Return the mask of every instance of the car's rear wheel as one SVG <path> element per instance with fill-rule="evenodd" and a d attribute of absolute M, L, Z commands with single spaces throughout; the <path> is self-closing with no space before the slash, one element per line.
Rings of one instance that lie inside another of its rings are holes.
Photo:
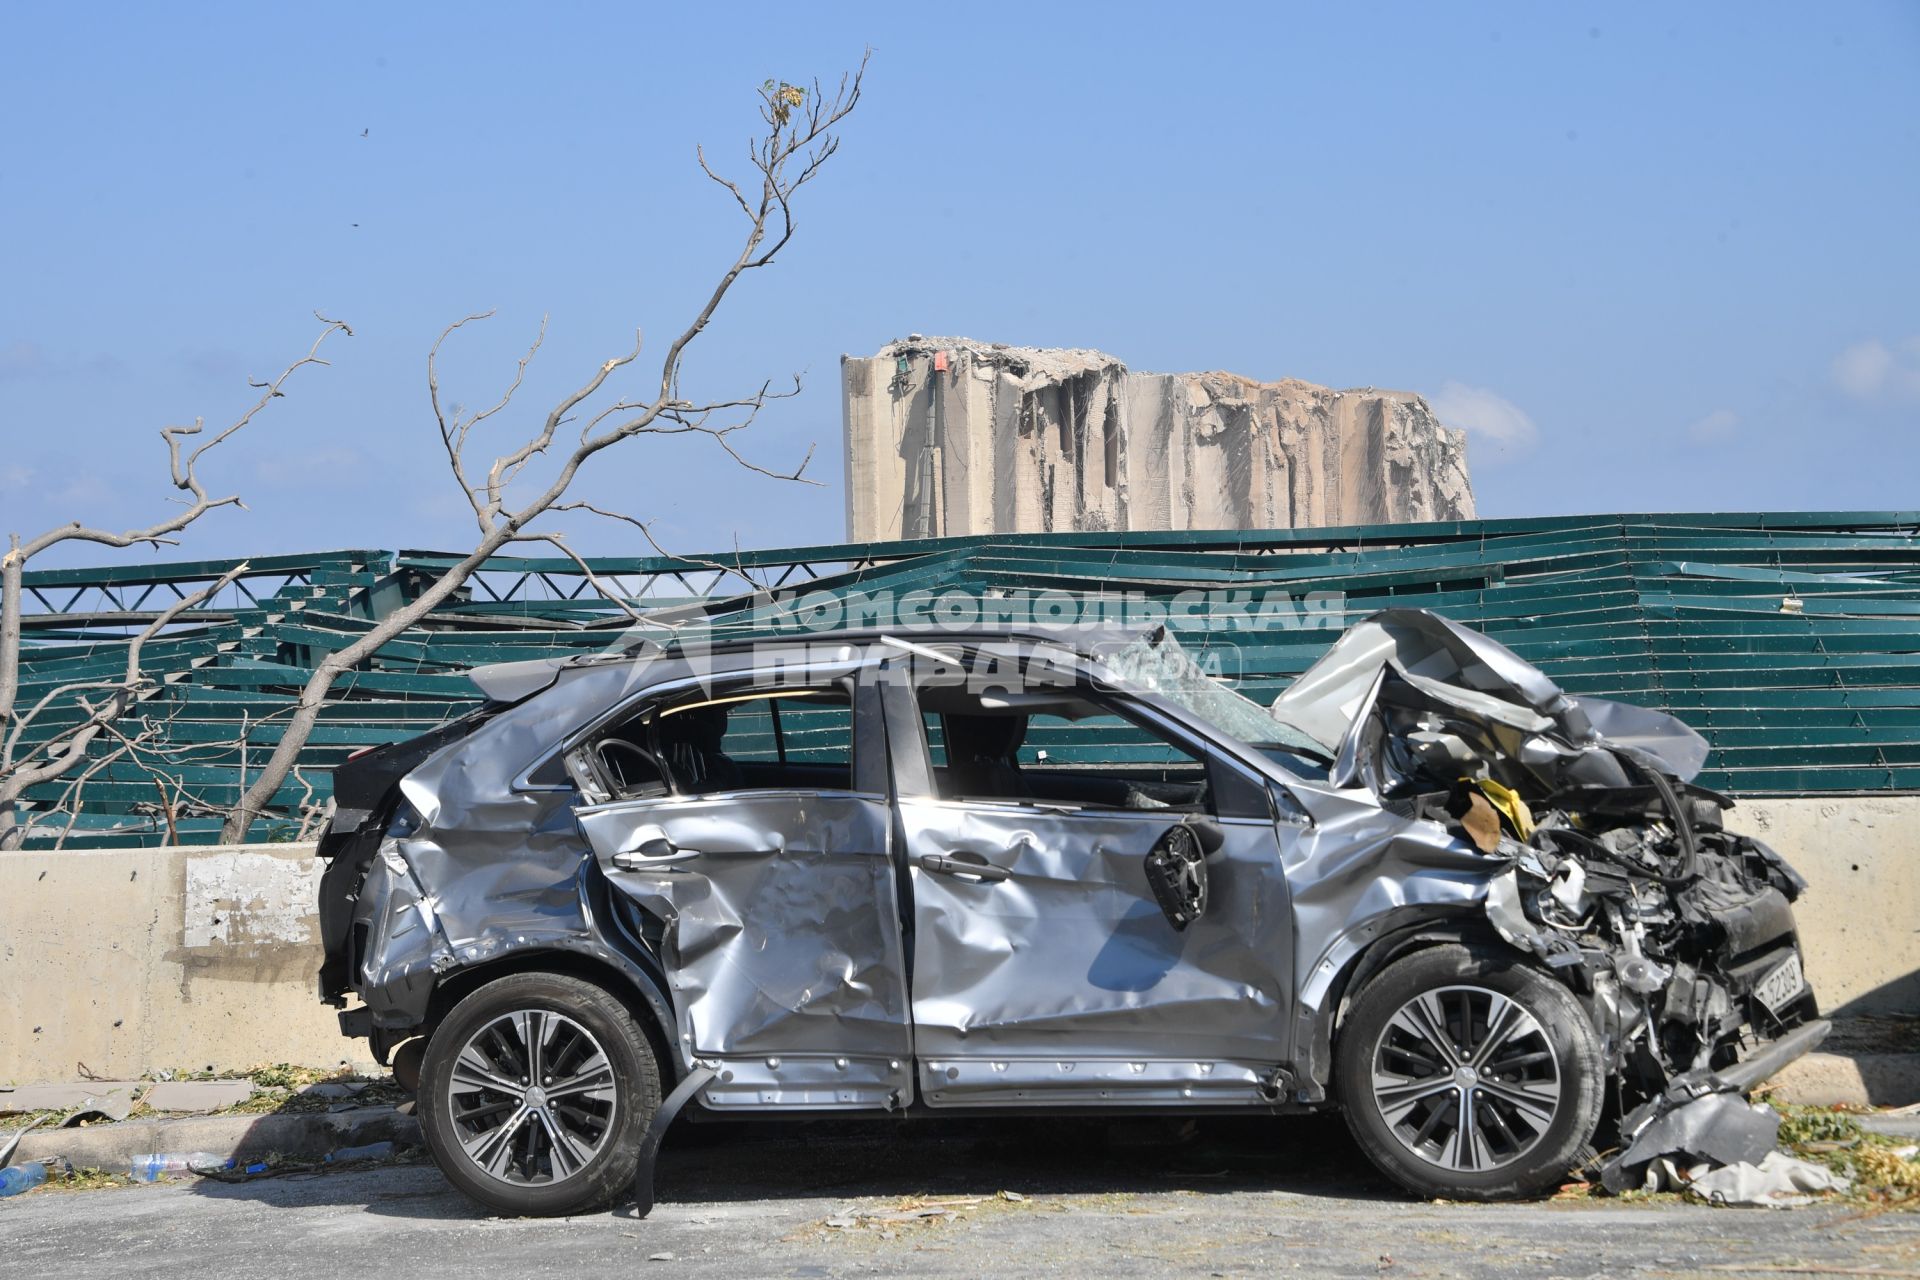
<path fill-rule="evenodd" d="M 1517 958 L 1453 944 L 1419 951 L 1384 968 L 1357 995 L 1342 1026 L 1336 1053 L 1336 1082 L 1351 1131 L 1372 1161 L 1401 1185 L 1423 1196 L 1481 1200 L 1537 1195 L 1552 1189 L 1588 1157 L 1603 1104 L 1604 1067 L 1597 1035 L 1584 1009 L 1565 986 Z"/>
<path fill-rule="evenodd" d="M 420 1117 L 424 1136 L 438 1166 L 455 1186 L 488 1208 L 505 1215 L 551 1216 L 608 1206 L 629 1186 L 637 1167 L 638 1149 L 660 1101 L 659 1070 L 645 1035 L 624 1003 L 602 988 L 570 976 L 524 972 L 489 983 L 463 998 L 435 1030 L 427 1046 L 421 1074 Z"/>

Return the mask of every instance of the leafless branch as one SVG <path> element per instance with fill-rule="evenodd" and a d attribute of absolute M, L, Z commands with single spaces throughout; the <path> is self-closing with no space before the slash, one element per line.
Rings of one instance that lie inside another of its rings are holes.
<path fill-rule="evenodd" d="M 83 797 L 86 785 L 96 776 L 126 754 L 126 747 L 119 747 L 108 753 L 90 761 L 86 769 L 71 780 L 63 791 L 60 800 L 45 814 L 36 816 L 22 831 L 23 840 L 36 827 L 52 824 L 41 820 L 57 813 L 67 818 L 53 846 L 57 851 L 64 848 L 83 808 Z"/>
<path fill-rule="evenodd" d="M 142 527 L 118 529 L 95 527 L 76 519 L 31 537 L 10 533 L 7 552 L 0 560 L 0 741 L 0 847 L 13 847 L 21 837 L 16 804 L 27 786 L 62 776 L 77 764 L 99 732 L 86 727 L 123 712 L 136 700 L 130 690 L 137 682 L 130 676 L 119 692 L 95 687 L 71 686 L 39 702 L 26 719 L 45 713 L 63 698 L 106 692 L 105 699 L 85 704 L 85 719 L 80 731 L 56 735 L 54 752 L 41 764 L 25 772 L 16 766 L 24 724 L 15 717 L 19 693 L 26 564 L 44 551 L 67 542 L 87 542 L 116 548 L 177 545 L 177 535 L 209 512 L 225 507 L 244 505 L 238 495 L 213 496 L 202 481 L 201 464 L 209 452 L 250 427 L 273 400 L 283 397 L 289 379 L 307 365 L 327 365 L 319 351 L 335 332 L 353 335 L 347 323 L 314 313 L 323 327 L 306 352 L 269 381 L 250 381 L 261 394 L 239 417 L 209 436 L 202 419 L 189 426 L 167 426 L 160 433 L 167 450 L 168 481 L 179 494 L 173 514 Z M 151 629 L 130 646 L 130 660 L 137 666 L 140 646 L 155 632 Z M 161 628 L 175 620 L 191 599 L 162 614 Z"/>
<path fill-rule="evenodd" d="M 245 562 L 232 567 L 213 583 L 174 602 L 128 642 L 123 677 L 117 682 L 76 682 L 56 688 L 38 700 L 25 716 L 9 726 L 0 757 L 0 815 L 10 819 L 0 827 L 0 834 L 17 832 L 10 821 L 15 805 L 29 788 L 61 778 L 85 760 L 91 743 L 103 736 L 118 738 L 126 749 L 127 739 L 115 725 L 137 703 L 152 695 L 160 686 L 141 669 L 144 645 L 171 625 L 183 613 L 214 597 L 249 570 Z M 23 763 L 17 759 L 24 731 L 35 718 L 66 697 L 83 712 L 83 719 L 51 736 L 36 752 L 40 764 Z M 98 692 L 106 695 L 94 701 L 80 695 Z"/>
<path fill-rule="evenodd" d="M 190 496 L 176 514 L 142 528 L 114 531 L 91 527 L 76 521 L 50 529 L 23 544 L 16 552 L 22 563 L 65 541 L 85 541 L 113 547 L 178 545 L 174 536 L 213 509 L 242 504 L 238 495 L 211 498 L 198 475 L 198 464 L 204 455 L 251 424 L 260 411 L 283 394 L 281 388 L 292 375 L 304 366 L 330 364 L 317 355 L 324 341 L 336 331 L 352 335 L 349 325 L 315 313 L 325 327 L 314 341 L 307 355 L 293 362 L 266 386 L 259 400 L 231 424 L 189 451 L 187 442 L 203 433 L 204 423 L 200 419 L 190 426 L 165 426 L 160 433 L 168 448 L 172 486 Z"/>
<path fill-rule="evenodd" d="M 651 522 L 641 520 L 631 515 L 604 509 L 584 500 L 576 500 L 554 506 L 553 511 L 582 511 L 601 517 L 630 525 L 639 531 L 656 554 L 660 556 L 711 569 L 723 574 L 732 573 L 759 587 L 737 560 L 732 566 L 720 561 L 685 555 L 670 551 L 661 545 L 652 533 Z M 648 617 L 649 622 L 658 621 Z"/>
<path fill-rule="evenodd" d="M 559 550 L 574 562 L 588 582 L 601 596 L 617 606 L 636 623 L 646 622 L 644 616 L 631 605 L 629 601 L 615 592 L 602 581 L 586 561 L 574 551 L 560 533 L 520 533 L 512 540 L 519 542 L 543 542 Z"/>
<path fill-rule="evenodd" d="M 314 802 L 315 786 L 302 769 L 296 767 L 293 771 L 294 780 L 302 787 L 303 793 L 298 806 L 299 819 L 294 836 L 295 842 L 304 842 L 310 838 L 317 827 L 331 818 L 334 807 L 334 799 L 330 794 L 324 801 Z"/>
<path fill-rule="evenodd" d="M 754 176 L 744 184 L 717 174 L 699 148 L 695 156 L 703 172 L 727 191 L 748 221 L 738 250 L 711 287 L 703 303 L 662 352 L 657 390 L 650 398 L 622 396 L 596 413 L 585 408 L 616 373 L 639 360 L 645 341 L 637 330 L 632 348 L 599 364 L 576 390 L 563 396 L 521 445 L 497 455 L 480 480 L 468 453 L 475 425 L 507 410 L 541 341 L 536 338 L 500 401 L 478 414 L 463 416 L 442 407 L 437 364 L 442 346 L 455 332 L 491 313 L 469 315 L 445 329 L 429 357 L 429 396 L 452 473 L 468 496 L 480 536 L 470 551 L 444 570 L 411 602 L 389 614 L 352 643 L 323 657 L 304 686 L 282 739 L 227 819 L 223 839 L 242 840 L 289 776 L 335 682 L 453 596 L 488 559 L 513 542 L 545 541 L 576 561 L 596 589 L 640 621 L 639 613 L 609 590 L 560 535 L 527 529 L 531 523 L 560 507 L 581 469 L 602 451 L 642 435 L 703 434 L 712 437 L 732 460 L 750 471 L 784 480 L 800 480 L 813 451 L 790 473 L 748 461 L 731 438 L 752 423 L 768 402 L 799 391 L 773 392 L 767 383 L 750 395 L 701 403 L 680 396 L 682 360 L 743 274 L 770 265 L 794 234 L 794 197 L 838 150 L 836 127 L 857 107 L 869 56 L 864 54 L 857 69 L 842 77 L 832 94 L 769 80 L 759 94 L 764 131 L 749 149 Z M 547 456 L 561 426 L 574 420 L 577 411 L 588 418 L 577 441 L 538 490 L 517 499 L 511 492 L 532 460 Z"/>

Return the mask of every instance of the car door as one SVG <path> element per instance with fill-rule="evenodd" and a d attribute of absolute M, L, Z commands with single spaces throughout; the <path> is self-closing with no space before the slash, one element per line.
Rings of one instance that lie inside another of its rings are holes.
<path fill-rule="evenodd" d="M 912 1099 L 907 992 L 877 716 L 856 716 L 853 702 L 873 697 L 871 690 L 828 692 L 767 688 L 749 682 L 667 697 L 608 732 L 628 735 L 613 756 L 640 761 L 629 773 L 660 767 L 660 785 L 628 785 L 629 796 L 579 808 L 578 822 L 611 886 L 643 912 L 666 972 L 684 1057 L 721 1068 L 701 1097 L 710 1108 L 892 1108 Z M 677 715 L 704 727 L 667 742 Z"/>
<path fill-rule="evenodd" d="M 887 688 L 885 702 L 911 902 L 913 1037 L 923 1099 L 931 1106 L 1263 1103 L 1282 1063 L 1291 989 L 1289 914 L 1275 827 L 1264 786 L 1147 709 L 1081 687 L 1072 716 L 1028 715 L 1024 735 L 999 764 L 964 780 L 949 737 L 961 720 L 928 708 L 927 685 Z M 1206 912 L 1182 931 L 1173 927 L 1149 887 L 1144 859 L 1170 827 L 1203 815 L 1219 825 L 1220 848 L 1208 861 L 1210 900 Z"/>

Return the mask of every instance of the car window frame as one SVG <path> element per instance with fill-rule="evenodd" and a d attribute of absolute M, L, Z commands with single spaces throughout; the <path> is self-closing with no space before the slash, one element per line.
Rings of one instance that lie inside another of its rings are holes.
<path fill-rule="evenodd" d="M 1156 814 L 1163 811 L 1100 807 L 1028 798 L 949 798 L 940 794 L 909 659 L 903 656 L 885 659 L 879 681 L 888 724 L 888 760 L 894 800 L 1080 815 Z M 1202 734 L 1126 690 L 1101 687 L 1083 657 L 1076 655 L 1074 693 L 1199 758 L 1208 773 L 1209 815 L 1216 818 L 1272 821 L 1275 815 L 1269 780 L 1222 750 Z M 977 646 L 945 640 L 963 654 L 977 653 Z M 895 742 L 896 730 L 908 734 L 905 743 Z"/>
<path fill-rule="evenodd" d="M 514 792 L 581 794 L 570 774 L 564 784 L 533 782 L 533 776 L 557 761 L 564 772 L 566 756 L 605 730 L 610 723 L 644 714 L 650 704 L 667 702 L 692 689 L 716 698 L 724 692 L 781 680 L 792 689 L 792 665 L 776 665 L 745 668 L 720 674 L 690 674 L 641 688 L 565 734 L 556 745 L 549 747 L 515 777 Z M 851 678 L 851 699 L 849 788 L 741 787 L 722 792 L 691 794 L 671 791 L 664 796 L 626 799 L 612 798 L 586 806 L 597 809 L 619 804 L 700 802 L 714 797 L 793 793 L 801 790 L 815 794 L 843 794 L 890 800 L 889 770 L 885 767 L 887 744 L 883 731 L 863 755 L 862 738 L 877 729 L 871 712 L 862 717 L 862 700 L 871 696 L 869 681 L 861 677 L 876 661 L 870 657 L 823 663 L 808 673 L 834 683 Z"/>
<path fill-rule="evenodd" d="M 730 694 L 717 687 L 709 691 L 707 698 L 685 701 L 684 707 L 768 702 L 776 743 L 778 764 L 786 764 L 786 749 L 779 722 L 778 701 L 784 697 L 813 697 L 816 689 L 828 689 L 846 696 L 849 758 L 846 766 L 849 786 L 845 788 L 758 786 L 696 792 L 684 790 L 677 784 L 674 770 L 659 750 L 658 729 L 664 714 L 654 715 L 655 710 L 680 707 L 682 703 L 672 700 L 643 709 L 635 715 L 648 730 L 647 749 L 664 765 L 669 794 L 661 799 L 693 800 L 725 795 L 729 796 L 800 791 L 812 793 L 861 794 L 852 783 L 858 772 L 858 761 L 861 753 L 856 705 L 859 695 L 857 686 L 850 690 L 835 687 L 839 682 L 804 688 L 768 688 L 748 687 Z M 765 764 L 764 760 L 743 763 Z"/>

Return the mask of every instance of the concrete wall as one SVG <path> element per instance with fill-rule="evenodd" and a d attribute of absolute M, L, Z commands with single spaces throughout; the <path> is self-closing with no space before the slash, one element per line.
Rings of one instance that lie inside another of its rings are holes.
<path fill-rule="evenodd" d="M 277 1060 L 324 1066 L 364 1051 L 364 1042 L 342 1039 L 333 1015 L 315 996 L 314 976 L 320 960 L 314 900 L 320 865 L 304 846 L 0 853 L 0 1082 L 76 1079 L 81 1065 L 100 1075 L 124 1078 L 160 1068 L 238 1068 Z M 1738 826 L 1772 843 L 1808 878 L 1812 887 L 1797 907 L 1810 977 L 1828 1010 L 1920 1013 L 1920 796 L 1750 801 L 1734 810 Z"/>
<path fill-rule="evenodd" d="M 0 853 L 0 1081 L 24 1082 L 80 1079 L 82 1067 L 101 1076 L 124 1079 L 159 1069 L 241 1068 L 273 1061 L 323 1065 L 364 1057 L 364 1042 L 342 1039 L 333 1012 L 316 999 L 315 975 L 321 958 L 315 903 L 320 864 L 309 846 L 267 846 Z"/>
<path fill-rule="evenodd" d="M 1783 854 L 1811 885 L 1794 909 L 1803 940 L 1808 975 L 1827 1012 L 1920 1014 L 1920 795 L 1743 801 L 1729 815 L 1732 828 L 1757 836 Z"/>

